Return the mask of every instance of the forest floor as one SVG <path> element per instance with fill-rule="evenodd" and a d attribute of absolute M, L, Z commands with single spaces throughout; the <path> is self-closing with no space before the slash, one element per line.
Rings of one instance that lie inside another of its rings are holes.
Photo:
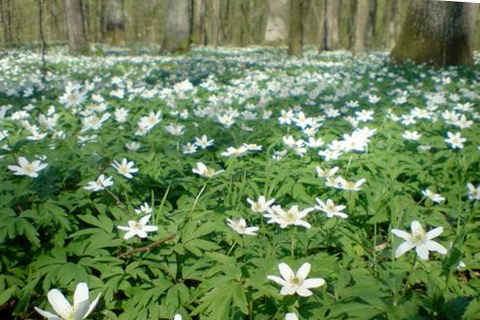
<path fill-rule="evenodd" d="M 86 282 L 92 297 L 101 294 L 100 303 L 92 302 L 90 319 L 256 319 L 478 319 L 479 303 L 480 187 L 480 68 L 434 69 L 424 65 L 393 65 L 382 52 L 356 58 L 345 52 L 318 53 L 309 50 L 302 59 L 289 59 L 282 49 L 255 48 L 211 50 L 198 47 L 184 56 L 134 55 L 120 51 L 77 58 L 60 53 L 47 55 L 44 70 L 39 55 L 21 52 L 4 52 L 0 57 L 0 248 L 0 317 L 11 319 L 41 319 L 34 306 L 67 317 L 69 311 L 86 314 L 88 294 L 82 284 L 76 292 L 73 310 L 53 288 L 59 288 L 70 302 L 77 284 Z"/>

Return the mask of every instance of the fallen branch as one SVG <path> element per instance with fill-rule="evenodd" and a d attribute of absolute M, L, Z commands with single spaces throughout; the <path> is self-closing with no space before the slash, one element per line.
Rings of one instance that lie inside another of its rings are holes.
<path fill-rule="evenodd" d="M 120 259 L 124 259 L 128 256 L 134 254 L 138 252 L 148 252 L 162 244 L 167 241 L 174 238 L 176 234 L 172 233 L 167 236 L 146 246 L 138 248 L 133 249 L 125 253 L 120 254 L 116 257 Z"/>

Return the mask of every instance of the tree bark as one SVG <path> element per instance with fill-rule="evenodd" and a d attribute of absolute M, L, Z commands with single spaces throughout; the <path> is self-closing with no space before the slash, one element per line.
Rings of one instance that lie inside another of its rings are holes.
<path fill-rule="evenodd" d="M 303 23 L 303 9 L 305 0 L 289 0 L 289 8 L 290 12 L 289 23 L 289 40 L 288 49 L 289 55 L 302 55 L 303 51 L 303 30 L 304 32 Z"/>
<path fill-rule="evenodd" d="M 358 55 L 364 53 L 365 49 L 365 45 L 367 40 L 367 32 L 369 21 L 369 15 L 370 11 L 369 4 L 370 0 L 358 0 L 355 21 L 355 33 L 353 49 L 353 54 Z"/>
<path fill-rule="evenodd" d="M 220 17 L 220 0 L 207 0 L 206 5 L 207 3 L 206 10 L 208 24 L 207 22 L 206 27 L 206 38 L 205 44 L 211 46 L 215 48 L 218 46 L 219 31 Z"/>
<path fill-rule="evenodd" d="M 441 66 L 465 64 L 472 65 L 473 61 L 472 53 L 470 48 L 472 35 L 476 17 L 478 10 L 478 5 L 465 3 L 416 0 L 412 0 L 408 9 L 408 13 L 396 44 L 391 53 L 391 58 L 395 61 L 400 62 L 408 59 L 418 63 L 431 63 L 436 66 Z"/>
<path fill-rule="evenodd" d="M 68 32 L 69 48 L 72 53 L 77 54 L 85 54 L 89 53 L 89 45 L 87 40 L 84 26 L 82 17 L 81 2 L 80 0 L 65 0 L 65 5 L 67 25 Z"/>
<path fill-rule="evenodd" d="M 105 29 L 104 40 L 107 44 L 114 45 L 125 45 L 126 36 L 125 27 L 126 19 L 124 7 L 124 0 L 109 0 L 106 9 Z"/>
<path fill-rule="evenodd" d="M 266 44 L 274 44 L 272 45 L 284 44 L 287 38 L 288 34 L 288 15 L 289 5 L 288 0 L 268 0 L 268 14 L 266 30 L 264 40 Z"/>
<path fill-rule="evenodd" d="M 171 53 L 188 51 L 191 44 L 192 14 L 191 0 L 169 0 L 167 7 L 166 29 L 164 38 L 162 44 L 162 51 L 170 52 Z"/>
<path fill-rule="evenodd" d="M 325 0 L 325 35 L 326 39 L 325 48 L 327 50 L 335 50 L 339 48 L 339 17 L 340 7 L 341 1 L 337 0 Z"/>

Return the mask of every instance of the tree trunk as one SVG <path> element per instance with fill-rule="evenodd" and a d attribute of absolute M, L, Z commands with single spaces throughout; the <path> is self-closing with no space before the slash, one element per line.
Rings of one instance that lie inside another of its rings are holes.
<path fill-rule="evenodd" d="M 171 52 L 184 52 L 189 50 L 191 42 L 192 11 L 190 0 L 169 0 L 168 3 L 167 10 L 166 29 L 164 38 L 162 44 L 162 51 Z"/>
<path fill-rule="evenodd" d="M 219 28 L 220 20 L 220 0 L 207 0 L 206 5 L 207 3 L 206 10 L 207 17 L 206 30 L 206 38 L 205 44 L 211 46 L 215 48 L 218 46 Z"/>
<path fill-rule="evenodd" d="M 85 30 L 82 17 L 81 2 L 80 0 L 65 0 L 65 5 L 67 25 L 68 32 L 69 48 L 72 53 L 77 54 L 85 54 L 89 53 L 89 45 L 86 37 Z"/>
<path fill-rule="evenodd" d="M 289 0 L 290 17 L 289 18 L 289 41 L 288 47 L 289 51 L 289 55 L 302 55 L 303 47 L 303 13 L 303 9 L 305 0 Z"/>
<path fill-rule="evenodd" d="M 104 39 L 105 43 L 112 45 L 125 45 L 126 36 L 125 27 L 126 19 L 124 7 L 124 0 L 109 0 L 106 9 L 105 26 L 105 30 Z"/>
<path fill-rule="evenodd" d="M 417 0 L 412 0 L 408 9 L 408 13 L 396 44 L 391 53 L 391 58 L 395 61 L 400 62 L 408 59 L 418 63 L 431 63 L 436 66 L 441 66 L 465 64 L 473 65 L 473 59 L 470 47 L 471 38 L 478 10 L 478 5 L 474 4 Z"/>
<path fill-rule="evenodd" d="M 335 50 L 339 48 L 339 14 L 341 1 L 337 0 L 325 0 L 325 35 L 326 43 L 325 50 Z"/>
<path fill-rule="evenodd" d="M 365 45 L 367 40 L 367 35 L 369 20 L 369 12 L 370 14 L 369 4 L 370 0 L 358 0 L 355 21 L 355 35 L 353 49 L 353 54 L 358 55 L 364 53 L 365 49 Z"/>
<path fill-rule="evenodd" d="M 288 35 L 288 31 L 287 27 L 288 23 L 288 15 L 289 5 L 288 0 L 268 0 L 268 14 L 266 30 L 264 40 L 266 44 L 284 44 L 286 40 Z"/>

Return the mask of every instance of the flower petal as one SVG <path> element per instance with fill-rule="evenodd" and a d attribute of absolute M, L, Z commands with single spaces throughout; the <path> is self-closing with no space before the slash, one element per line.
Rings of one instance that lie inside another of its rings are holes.
<path fill-rule="evenodd" d="M 151 214 L 148 214 L 141 218 L 139 222 L 144 225 L 146 225 L 148 222 L 151 216 Z"/>
<path fill-rule="evenodd" d="M 268 279 L 273 281 L 283 286 L 286 286 L 287 284 L 287 282 L 283 279 L 277 276 L 269 275 L 267 277 Z"/>
<path fill-rule="evenodd" d="M 327 282 L 324 279 L 320 278 L 312 278 L 310 279 L 305 279 L 302 285 L 303 287 L 308 288 L 314 288 L 322 286 Z"/>
<path fill-rule="evenodd" d="M 431 230 L 427 232 L 426 237 L 429 241 L 430 240 L 440 235 L 443 231 L 443 227 L 438 227 L 436 228 Z"/>
<path fill-rule="evenodd" d="M 309 290 L 306 288 L 302 286 L 301 286 L 297 288 L 296 287 L 296 292 L 299 296 L 306 297 L 311 296 L 313 293 Z"/>
<path fill-rule="evenodd" d="M 285 263 L 280 263 L 278 267 L 279 269 L 279 271 L 283 278 L 288 281 L 288 279 L 290 279 L 295 276 L 295 275 L 292 269 Z"/>
<path fill-rule="evenodd" d="M 398 246 L 395 252 L 395 257 L 397 258 L 401 256 L 405 253 L 409 251 L 410 250 L 416 246 L 412 243 L 408 241 L 406 242 L 404 242 Z"/>
<path fill-rule="evenodd" d="M 84 317 L 85 318 L 91 313 L 96 306 L 101 296 L 101 293 L 99 293 L 95 299 L 90 305 L 88 310 Z"/>
<path fill-rule="evenodd" d="M 65 318 L 72 310 L 72 308 L 70 304 L 66 299 L 62 293 L 57 289 L 53 289 L 48 292 L 47 296 L 48 300 L 52 307 L 55 311 L 60 317 Z"/>
<path fill-rule="evenodd" d="M 435 251 L 442 254 L 446 254 L 447 253 L 447 249 L 442 245 L 436 242 L 431 240 L 427 240 L 425 243 L 425 245 L 429 251 Z"/>
<path fill-rule="evenodd" d="M 391 232 L 397 236 L 402 238 L 407 241 L 410 241 L 411 239 L 411 235 L 407 232 L 402 230 L 396 229 L 392 229 Z"/>
<path fill-rule="evenodd" d="M 281 295 L 291 295 L 295 294 L 296 291 L 294 287 L 288 286 L 283 286 L 280 292 Z"/>
<path fill-rule="evenodd" d="M 64 320 L 59 317 L 58 316 L 46 311 L 40 309 L 36 307 L 33 308 L 40 314 L 45 317 L 49 320 Z"/>
<path fill-rule="evenodd" d="M 296 276 L 297 278 L 306 279 L 310 271 L 311 267 L 310 263 L 306 262 L 297 270 Z"/>
<path fill-rule="evenodd" d="M 424 234 L 424 230 L 420 223 L 417 221 L 413 221 L 411 224 L 411 229 L 413 235 L 413 233 L 420 234 Z"/>
<path fill-rule="evenodd" d="M 422 243 L 416 246 L 416 252 L 419 258 L 423 260 L 428 260 L 429 255 L 429 251 L 426 245 Z"/>

